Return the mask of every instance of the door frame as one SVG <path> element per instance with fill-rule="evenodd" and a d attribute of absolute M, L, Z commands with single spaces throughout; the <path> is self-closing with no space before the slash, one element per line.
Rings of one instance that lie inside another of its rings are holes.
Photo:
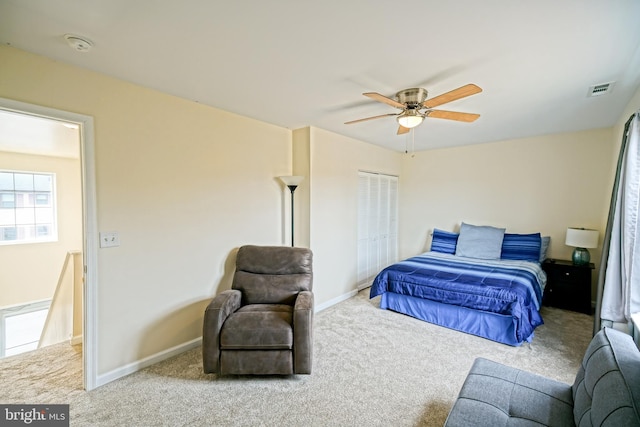
<path fill-rule="evenodd" d="M 97 291 L 97 251 L 98 245 L 97 208 L 94 149 L 94 128 L 93 117 L 4 98 L 0 98 L 0 109 L 13 112 L 77 124 L 79 128 L 82 195 L 84 271 L 83 314 L 83 382 L 85 390 L 91 390 L 97 387 Z"/>

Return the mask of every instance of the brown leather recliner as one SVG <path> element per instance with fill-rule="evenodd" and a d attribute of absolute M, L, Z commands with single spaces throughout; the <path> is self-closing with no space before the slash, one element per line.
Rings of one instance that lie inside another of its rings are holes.
<path fill-rule="evenodd" d="M 274 374 L 310 374 L 312 365 L 314 297 L 312 291 L 312 251 L 304 248 L 265 246 L 243 246 L 238 251 L 232 289 L 223 292 L 214 298 L 205 311 L 203 330 L 203 364 L 205 373 L 232 374 L 255 374 L 259 375 Z"/>

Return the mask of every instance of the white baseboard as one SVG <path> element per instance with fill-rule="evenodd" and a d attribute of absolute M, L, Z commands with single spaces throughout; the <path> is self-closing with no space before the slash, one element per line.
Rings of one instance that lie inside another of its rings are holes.
<path fill-rule="evenodd" d="M 373 280 L 372 280 L 365 282 L 357 286 L 358 291 L 360 291 L 367 288 L 371 287 L 373 283 Z"/>
<path fill-rule="evenodd" d="M 160 352 L 111 371 L 107 373 L 98 376 L 96 383 L 96 387 L 103 385 L 115 380 L 136 372 L 142 369 L 162 361 L 180 354 L 201 345 L 202 341 L 202 336 L 195 339 Z"/>
<path fill-rule="evenodd" d="M 124 377 L 154 364 L 175 356 L 201 345 L 202 341 L 202 337 L 200 337 L 160 352 L 111 371 L 98 376 L 95 387 L 99 387 L 117 379 Z M 357 288 L 347 293 L 332 299 L 322 304 L 316 306 L 315 311 L 316 313 L 355 296 L 358 292 Z M 82 336 L 72 338 L 72 344 L 77 338 L 82 344 Z"/>
<path fill-rule="evenodd" d="M 358 292 L 358 290 L 356 289 L 337 297 L 318 305 L 314 308 L 316 313 L 321 311 L 332 306 L 350 298 L 355 296 Z"/>

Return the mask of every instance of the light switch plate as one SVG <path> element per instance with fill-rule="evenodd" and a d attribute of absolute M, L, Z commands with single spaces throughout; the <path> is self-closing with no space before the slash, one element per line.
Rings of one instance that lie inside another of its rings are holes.
<path fill-rule="evenodd" d="M 120 242 L 118 232 L 113 231 L 111 232 L 100 232 L 100 247 L 103 248 L 115 247 L 120 246 Z"/>

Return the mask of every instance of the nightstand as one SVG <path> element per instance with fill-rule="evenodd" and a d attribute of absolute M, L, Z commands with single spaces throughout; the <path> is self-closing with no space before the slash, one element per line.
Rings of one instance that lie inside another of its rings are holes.
<path fill-rule="evenodd" d="M 592 314 L 591 300 L 591 277 L 592 271 L 595 267 L 593 263 L 582 266 L 575 266 L 572 261 L 552 259 L 548 259 L 543 262 L 542 267 L 547 275 L 547 282 L 543 297 L 543 304 L 549 306 L 576 311 L 588 314 Z"/>

